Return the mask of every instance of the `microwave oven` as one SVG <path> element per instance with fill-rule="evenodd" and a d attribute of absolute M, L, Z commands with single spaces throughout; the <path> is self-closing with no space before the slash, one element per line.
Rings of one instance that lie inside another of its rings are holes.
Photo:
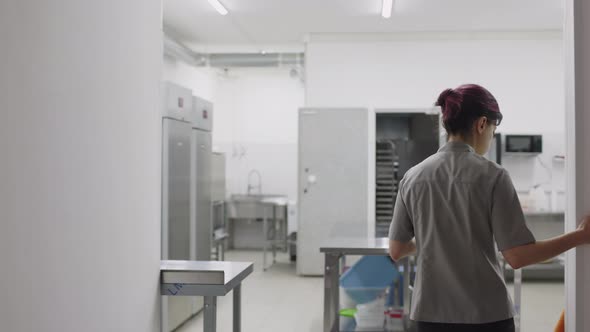
<path fill-rule="evenodd" d="M 534 154 L 538 154 L 542 153 L 543 149 L 542 135 L 505 135 L 505 153 L 519 153 Z"/>

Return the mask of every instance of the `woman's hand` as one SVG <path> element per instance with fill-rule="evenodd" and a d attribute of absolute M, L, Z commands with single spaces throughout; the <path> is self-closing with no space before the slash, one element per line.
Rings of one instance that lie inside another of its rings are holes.
<path fill-rule="evenodd" d="M 578 227 L 577 231 L 581 234 L 582 240 L 584 244 L 590 244 L 590 215 L 583 217 L 582 221 Z"/>

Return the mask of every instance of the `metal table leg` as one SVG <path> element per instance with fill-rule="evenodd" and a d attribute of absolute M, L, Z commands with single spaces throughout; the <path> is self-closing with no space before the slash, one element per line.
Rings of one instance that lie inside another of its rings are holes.
<path fill-rule="evenodd" d="M 241 328 L 241 283 L 234 288 L 233 293 L 233 332 L 240 332 Z"/>
<path fill-rule="evenodd" d="M 268 225 L 267 220 L 265 217 L 263 220 L 263 270 L 266 271 L 267 269 L 267 263 L 266 258 L 267 260 L 266 253 L 267 254 L 268 234 Z"/>
<path fill-rule="evenodd" d="M 522 285 L 522 269 L 515 269 L 514 272 L 514 302 L 516 314 L 514 318 L 515 324 L 515 332 L 521 332 L 521 305 L 522 299 L 521 295 Z"/>
<path fill-rule="evenodd" d="M 283 240 L 284 250 L 285 253 L 289 251 L 289 243 L 288 224 L 288 208 L 285 208 L 285 213 L 282 219 L 281 227 L 281 236 L 283 236 Z"/>
<path fill-rule="evenodd" d="M 204 332 L 216 332 L 216 303 L 217 298 L 214 296 L 205 296 L 204 321 Z"/>
<path fill-rule="evenodd" d="M 409 313 L 410 315 L 410 286 L 411 268 L 410 259 L 406 257 L 403 261 L 403 318 L 403 322 L 405 330 L 408 330 L 410 326 Z"/>
<path fill-rule="evenodd" d="M 220 242 L 224 240 L 221 240 L 216 243 L 216 260 L 219 261 L 223 261 L 222 256 L 221 247 L 222 249 L 222 242 Z"/>
<path fill-rule="evenodd" d="M 161 332 L 167 332 L 169 327 L 168 318 L 168 296 L 162 296 L 161 299 L 162 299 L 161 312 Z"/>
<path fill-rule="evenodd" d="M 277 235 L 277 207 L 273 205 L 272 210 L 272 260 L 273 264 L 277 262 L 277 249 L 276 245 Z"/>
<path fill-rule="evenodd" d="M 325 253 L 325 271 L 324 280 L 325 284 L 324 295 L 324 332 L 338 332 L 340 327 L 339 312 L 339 273 L 340 269 L 339 265 L 340 259 L 340 255 L 331 253 Z"/>

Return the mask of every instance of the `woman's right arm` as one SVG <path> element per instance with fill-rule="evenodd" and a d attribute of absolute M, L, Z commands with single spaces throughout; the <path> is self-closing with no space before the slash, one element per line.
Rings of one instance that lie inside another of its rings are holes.
<path fill-rule="evenodd" d="M 586 216 L 582 221 L 577 230 L 551 239 L 537 242 L 516 247 L 501 251 L 504 257 L 511 267 L 518 269 L 530 265 L 542 262 L 555 257 L 575 247 L 586 244 L 590 244 L 590 216 Z"/>
<path fill-rule="evenodd" d="M 495 180 L 492 195 L 491 224 L 495 239 L 499 249 L 509 264 L 516 269 L 550 259 L 578 246 L 590 243 L 590 216 L 585 217 L 576 231 L 551 239 L 537 242 L 527 226 L 522 208 L 520 204 L 516 190 L 507 172 L 503 168 Z"/>

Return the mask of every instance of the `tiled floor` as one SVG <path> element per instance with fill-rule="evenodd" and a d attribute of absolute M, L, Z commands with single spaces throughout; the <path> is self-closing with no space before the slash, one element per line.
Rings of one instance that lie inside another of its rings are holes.
<path fill-rule="evenodd" d="M 278 255 L 278 262 L 266 272 L 262 271 L 261 266 L 262 256 L 261 252 L 231 251 L 226 256 L 226 260 L 237 261 L 250 261 L 255 263 L 255 271 L 244 283 L 242 289 L 242 332 L 321 332 L 323 316 L 323 279 L 319 277 L 298 277 L 295 272 L 295 265 L 290 263 L 287 255 Z M 523 289 L 522 332 L 546 332 L 553 331 L 553 327 L 563 307 L 564 299 L 564 288 L 562 283 L 525 283 Z M 217 332 L 232 332 L 232 298 L 230 293 L 227 297 L 219 298 L 218 303 Z M 193 319 L 177 330 L 179 332 L 203 332 L 202 314 Z"/>

